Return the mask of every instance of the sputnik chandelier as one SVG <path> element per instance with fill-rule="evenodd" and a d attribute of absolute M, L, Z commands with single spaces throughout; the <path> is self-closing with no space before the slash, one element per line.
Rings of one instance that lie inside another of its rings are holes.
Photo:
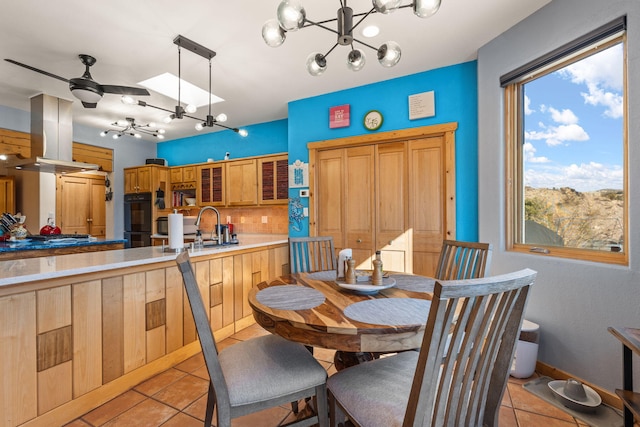
<path fill-rule="evenodd" d="M 319 76 L 327 69 L 326 57 L 339 45 L 352 47 L 347 57 L 347 67 L 354 71 L 358 71 L 364 67 L 366 60 L 363 50 L 354 48 L 354 41 L 377 52 L 377 57 L 380 64 L 386 67 L 393 67 L 399 62 L 401 55 L 400 45 L 393 41 L 388 41 L 377 48 L 353 37 L 353 30 L 359 25 L 371 14 L 376 13 L 389 14 L 401 8 L 412 7 L 415 15 L 422 18 L 430 17 L 437 12 L 442 0 L 414 0 L 411 4 L 401 5 L 402 0 L 372 0 L 373 7 L 367 12 L 354 14 L 352 9 L 347 6 L 347 0 L 340 0 L 340 7 L 337 12 L 337 18 L 316 22 L 312 21 L 306 17 L 306 12 L 299 0 L 283 0 L 277 8 L 277 19 L 271 19 L 264 24 L 262 30 L 262 37 L 268 46 L 277 47 L 284 43 L 287 32 L 292 32 L 304 28 L 315 26 L 337 34 L 337 43 L 324 54 L 316 52 L 308 56 L 306 63 L 308 72 L 313 76 Z M 333 21 L 337 22 L 337 31 L 324 25 Z M 354 24 L 354 17 L 362 17 Z"/>
<path fill-rule="evenodd" d="M 150 123 L 142 125 L 136 123 L 134 118 L 128 117 L 122 120 L 118 120 L 110 125 L 118 127 L 120 129 L 109 129 L 100 133 L 100 136 L 104 137 L 113 131 L 112 138 L 117 139 L 125 135 L 129 135 L 137 138 L 141 138 L 143 134 L 151 135 L 159 139 L 164 139 L 165 130 L 157 127 L 155 123 Z"/>
<path fill-rule="evenodd" d="M 216 56 L 216 52 L 209 49 L 179 34 L 172 42 L 178 46 L 178 102 L 173 111 L 171 110 L 152 105 L 144 101 L 136 100 L 130 96 L 122 96 L 122 102 L 126 104 L 136 104 L 143 107 L 149 107 L 170 113 L 163 122 L 168 123 L 175 119 L 191 118 L 200 122 L 195 125 L 195 129 L 199 131 L 206 127 L 211 127 L 218 126 L 235 132 L 245 138 L 249 133 L 244 129 L 233 128 L 220 123 L 227 120 L 226 114 L 220 113 L 214 117 L 211 113 L 212 96 L 211 89 L 211 59 Z M 185 113 L 195 113 L 196 107 L 192 105 L 183 106 L 180 100 L 181 88 L 181 49 L 182 47 L 198 55 L 203 57 L 209 61 L 209 107 L 208 114 L 204 120 Z"/>

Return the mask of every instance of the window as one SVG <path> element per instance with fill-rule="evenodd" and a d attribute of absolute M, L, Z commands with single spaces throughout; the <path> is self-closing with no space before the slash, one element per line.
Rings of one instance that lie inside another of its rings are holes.
<path fill-rule="evenodd" d="M 622 264 L 628 264 L 627 237 L 627 161 L 625 36 L 626 22 L 624 16 L 502 77 L 501 84 L 505 90 L 507 161 L 507 249 L 512 250 L 594 261 Z"/>

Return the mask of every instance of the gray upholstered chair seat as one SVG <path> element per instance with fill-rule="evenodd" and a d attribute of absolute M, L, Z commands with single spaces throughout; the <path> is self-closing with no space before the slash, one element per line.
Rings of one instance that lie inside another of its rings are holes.
<path fill-rule="evenodd" d="M 418 359 L 418 352 L 409 351 L 357 365 L 341 371 L 327 379 L 327 385 L 333 395 L 343 406 L 348 417 L 357 420 L 360 425 L 370 427 L 389 427 L 402 426 Z M 375 395 L 375 399 L 370 398 Z"/>
<path fill-rule="evenodd" d="M 302 392 L 324 382 L 327 375 L 326 371 L 302 345 L 288 341 L 283 338 L 273 335 L 267 335 L 242 342 L 226 348 L 219 353 L 220 364 L 228 387 L 231 406 L 240 406 L 277 398 L 278 394 L 284 397 L 298 392 Z"/>

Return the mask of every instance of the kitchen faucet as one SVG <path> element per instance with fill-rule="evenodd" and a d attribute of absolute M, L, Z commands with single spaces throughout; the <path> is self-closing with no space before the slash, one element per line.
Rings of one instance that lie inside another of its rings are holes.
<path fill-rule="evenodd" d="M 200 226 L 201 217 L 204 211 L 208 210 L 212 210 L 215 212 L 217 220 L 216 229 L 212 230 L 210 240 L 213 240 L 213 232 L 215 231 L 218 236 L 218 244 L 221 244 L 220 239 L 221 237 L 219 233 L 220 233 L 220 216 L 219 212 L 215 207 L 211 206 L 205 206 L 200 209 L 200 210 L 197 216 L 197 218 L 195 224 L 199 232 L 199 224 Z"/>

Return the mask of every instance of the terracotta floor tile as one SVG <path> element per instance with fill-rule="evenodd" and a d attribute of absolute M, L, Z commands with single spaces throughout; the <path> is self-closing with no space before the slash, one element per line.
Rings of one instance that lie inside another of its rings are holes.
<path fill-rule="evenodd" d="M 179 412 L 177 410 L 152 399 L 146 399 L 146 400 L 115 418 L 104 425 L 104 427 L 128 427 L 132 426 L 141 427 L 158 427 Z"/>
<path fill-rule="evenodd" d="M 501 406 L 499 414 L 499 427 L 518 427 L 518 423 L 517 423 L 514 410 L 511 407 Z"/>
<path fill-rule="evenodd" d="M 72 422 L 65 425 L 64 427 L 92 427 L 92 425 L 80 419 L 79 419 L 72 421 Z"/>
<path fill-rule="evenodd" d="M 175 369 L 189 373 L 191 373 L 195 370 L 200 368 L 205 365 L 204 358 L 202 353 L 198 353 L 181 363 L 175 366 Z"/>
<path fill-rule="evenodd" d="M 242 330 L 234 334 L 232 338 L 242 341 L 261 336 L 267 335 L 271 334 L 263 328 L 256 324 L 253 325 Z"/>
<path fill-rule="evenodd" d="M 508 387 L 511 400 L 514 409 L 518 409 L 537 414 L 544 414 L 554 418 L 569 421 L 573 421 L 573 418 L 567 413 L 550 404 L 524 389 L 521 385 L 514 383 L 509 383 Z"/>
<path fill-rule="evenodd" d="M 209 379 L 209 377 L 206 365 L 204 365 L 199 368 L 190 373 L 190 374 L 204 379 L 208 381 Z"/>
<path fill-rule="evenodd" d="M 167 423 L 162 424 L 162 427 L 202 427 L 203 421 L 192 417 L 183 413 L 184 412 L 179 412 L 173 417 L 166 422 Z"/>
<path fill-rule="evenodd" d="M 173 368 L 159 374 L 140 384 L 133 389 L 148 396 L 152 395 L 183 377 L 187 375 L 186 373 Z"/>
<path fill-rule="evenodd" d="M 234 344 L 236 344 L 242 341 L 243 340 L 238 340 L 234 338 L 228 338 L 216 344 L 219 353 L 220 352 L 224 349 Z"/>
<path fill-rule="evenodd" d="M 501 406 L 506 406 L 511 408 L 513 407 L 510 396 L 508 386 L 505 390 L 504 394 L 502 399 Z"/>
<path fill-rule="evenodd" d="M 130 390 L 104 404 L 98 408 L 84 415 L 82 418 L 92 425 L 95 426 L 100 426 L 143 401 L 147 397 L 133 390 Z"/>
<path fill-rule="evenodd" d="M 185 408 L 182 412 L 198 419 L 203 422 L 204 420 L 206 410 L 207 394 L 206 394 L 201 397 Z M 215 413 L 214 418 L 215 420 Z"/>
<path fill-rule="evenodd" d="M 207 393 L 209 382 L 201 378 L 191 375 L 186 375 L 186 376 L 171 384 L 152 396 L 157 400 L 173 407 L 179 410 L 183 409 L 199 398 L 204 394 Z"/>
<path fill-rule="evenodd" d="M 569 419 L 559 419 L 554 417 L 542 415 L 549 412 L 544 411 L 536 413 L 516 409 L 515 412 L 517 421 L 519 427 L 536 427 L 540 426 L 549 427 L 576 427 L 577 423 L 569 415 Z"/>

